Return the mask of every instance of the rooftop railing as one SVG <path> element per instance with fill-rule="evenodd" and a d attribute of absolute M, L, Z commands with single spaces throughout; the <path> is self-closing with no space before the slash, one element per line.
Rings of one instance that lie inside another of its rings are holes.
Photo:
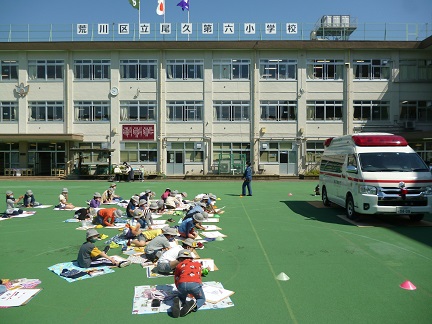
<path fill-rule="evenodd" d="M 186 25 L 179 23 L 143 23 L 139 25 L 134 23 L 126 24 L 115 23 L 111 24 L 54 24 L 32 25 L 0 25 L 0 42 L 51 42 L 96 41 L 233 41 L 268 40 L 305 40 L 316 39 L 376 41 L 420 41 L 432 35 L 432 23 L 359 23 L 355 20 L 351 20 L 348 24 L 342 24 L 338 26 L 329 26 L 327 22 L 319 24 L 313 23 L 237 23 L 230 24 L 222 23 L 193 23 Z"/>

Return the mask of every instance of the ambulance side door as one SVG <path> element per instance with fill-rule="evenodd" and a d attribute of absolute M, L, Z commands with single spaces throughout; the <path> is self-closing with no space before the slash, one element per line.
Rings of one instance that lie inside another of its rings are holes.
<path fill-rule="evenodd" d="M 334 184 L 335 190 L 334 195 L 334 199 L 336 203 L 342 206 L 344 206 L 344 198 L 340 198 L 345 195 L 344 194 L 346 178 L 344 176 L 344 171 L 346 168 L 346 158 L 347 158 L 346 154 L 342 153 L 334 156 L 335 160 L 334 163 L 335 171 L 339 176 L 334 178 Z"/>
<path fill-rule="evenodd" d="M 342 189 L 339 194 L 339 198 L 345 202 L 346 194 L 349 192 L 353 193 L 353 196 L 355 196 L 355 191 L 357 184 L 356 179 L 357 181 L 358 170 L 356 173 L 355 171 L 358 167 L 356 155 L 352 153 L 347 155 L 347 160 L 344 165 L 342 174 L 343 182 Z"/>

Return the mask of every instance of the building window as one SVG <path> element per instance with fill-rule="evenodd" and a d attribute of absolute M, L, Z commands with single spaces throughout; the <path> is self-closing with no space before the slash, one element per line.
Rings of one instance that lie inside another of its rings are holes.
<path fill-rule="evenodd" d="M 218 121 L 249 121 L 250 117 L 250 101 L 214 101 L 213 105 L 214 109 L 215 119 Z"/>
<path fill-rule="evenodd" d="M 296 60 L 278 59 L 260 59 L 260 78 L 266 80 L 296 80 L 297 62 Z"/>
<path fill-rule="evenodd" d="M 18 80 L 18 61 L 12 60 L 4 60 L 0 61 L 0 67 L 1 71 L 0 80 Z"/>
<path fill-rule="evenodd" d="M 203 111 L 203 101 L 167 101 L 167 117 L 168 121 L 187 121 L 191 122 L 196 121 L 202 121 Z"/>
<path fill-rule="evenodd" d="M 157 60 L 120 60 L 120 79 L 139 80 L 157 80 Z"/>
<path fill-rule="evenodd" d="M 39 101 L 35 102 L 29 102 L 29 121 L 46 122 L 63 122 L 64 109 L 64 105 L 62 101 Z"/>
<path fill-rule="evenodd" d="M 28 65 L 28 76 L 29 80 L 62 80 L 63 78 L 64 60 L 29 60 Z"/>
<path fill-rule="evenodd" d="M 354 80 L 388 80 L 390 75 L 390 68 L 388 65 L 388 60 L 374 59 L 376 60 L 355 60 L 353 64 Z"/>
<path fill-rule="evenodd" d="M 14 143 L 8 143 L 0 142 L 0 159 L 2 162 L 0 165 L 0 174 L 4 174 L 4 169 L 7 168 L 18 168 L 20 167 L 19 158 L 20 158 L 19 151 L 19 144 L 18 142 Z"/>
<path fill-rule="evenodd" d="M 170 147 L 167 151 L 167 163 L 203 163 L 204 159 L 204 153 L 203 149 L 197 149 L 195 146 L 195 142 L 169 142 Z M 174 154 L 177 152 L 182 152 L 182 155 Z M 184 159 L 182 162 L 180 158 L 184 154 Z"/>
<path fill-rule="evenodd" d="M 84 151 L 75 153 L 75 167 L 80 169 L 81 174 L 102 174 L 106 172 L 100 169 L 106 168 L 108 164 L 110 153 L 103 150 L 110 143 L 102 142 L 82 142 L 78 143 L 78 147 Z"/>
<path fill-rule="evenodd" d="M 110 80 L 110 60 L 75 60 L 74 65 L 75 79 L 82 80 Z"/>
<path fill-rule="evenodd" d="M 399 79 L 401 82 L 408 81 L 432 81 L 432 60 L 400 60 L 399 65 Z"/>
<path fill-rule="evenodd" d="M 279 144 L 282 144 L 281 149 L 284 149 L 285 151 L 293 149 L 292 148 L 292 143 L 284 143 L 273 142 L 269 143 L 263 143 L 261 144 L 260 155 L 260 163 L 278 163 L 279 161 Z"/>
<path fill-rule="evenodd" d="M 139 163 L 147 163 L 154 164 L 158 161 L 157 143 L 155 142 L 122 142 L 120 148 L 120 160 L 124 162 Z"/>
<path fill-rule="evenodd" d="M 108 101 L 75 101 L 75 121 L 110 121 L 110 107 Z"/>
<path fill-rule="evenodd" d="M 230 59 L 226 60 L 213 60 L 213 80 L 249 80 L 250 76 L 250 60 L 246 59 L 245 60 L 237 59 Z"/>
<path fill-rule="evenodd" d="M 121 113 L 120 118 L 121 121 L 156 121 L 156 101 L 121 101 L 120 104 Z"/>
<path fill-rule="evenodd" d="M 219 143 L 217 142 L 213 144 L 213 162 L 219 162 L 219 158 L 226 159 L 230 159 L 234 163 L 239 163 L 242 161 L 250 161 L 251 151 L 250 143 Z"/>
<path fill-rule="evenodd" d="M 389 117 L 390 103 L 387 101 L 372 101 L 366 100 L 368 101 L 354 101 L 353 105 L 354 107 L 354 120 L 357 121 L 384 121 L 382 120 L 388 121 Z"/>
<path fill-rule="evenodd" d="M 17 121 L 17 114 L 16 114 L 18 107 L 18 103 L 16 102 L 0 101 L 0 122 L 8 122 Z"/>
<path fill-rule="evenodd" d="M 344 61 L 342 60 L 314 59 L 316 60 L 307 60 L 307 78 L 311 80 L 343 80 L 343 71 Z"/>
<path fill-rule="evenodd" d="M 203 76 L 204 60 L 167 60 L 167 68 L 166 66 L 167 79 L 196 80 L 203 80 Z"/>
<path fill-rule="evenodd" d="M 429 163 L 429 167 L 432 168 L 432 141 L 429 140 L 429 141 L 413 143 L 410 143 L 410 145 L 420 156 L 425 162 Z"/>
<path fill-rule="evenodd" d="M 309 165 L 319 165 L 322 155 L 324 151 L 324 141 L 307 141 L 306 146 L 306 164 Z"/>
<path fill-rule="evenodd" d="M 204 160 L 204 151 L 195 149 L 195 143 L 193 142 L 186 142 L 185 145 L 185 163 L 191 163 L 193 162 L 198 163 L 202 163 Z"/>
<path fill-rule="evenodd" d="M 307 101 L 307 120 L 321 121 L 340 120 L 342 119 L 342 109 L 343 101 L 333 101 Z"/>
<path fill-rule="evenodd" d="M 400 104 L 400 120 L 417 120 L 420 122 L 432 122 L 432 101 L 402 101 Z"/>
<path fill-rule="evenodd" d="M 292 121 L 296 120 L 297 116 L 297 101 L 261 101 L 260 107 L 261 111 L 261 121 Z"/>

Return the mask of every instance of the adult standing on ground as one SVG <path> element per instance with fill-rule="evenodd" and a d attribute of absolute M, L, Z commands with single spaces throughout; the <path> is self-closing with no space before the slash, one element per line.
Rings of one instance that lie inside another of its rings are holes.
<path fill-rule="evenodd" d="M 248 161 L 246 164 L 246 168 L 243 175 L 243 178 L 242 178 L 244 181 L 242 185 L 242 196 L 245 196 L 246 194 L 246 187 L 248 191 L 248 196 L 252 196 L 252 186 L 251 188 L 252 174 L 251 163 Z"/>

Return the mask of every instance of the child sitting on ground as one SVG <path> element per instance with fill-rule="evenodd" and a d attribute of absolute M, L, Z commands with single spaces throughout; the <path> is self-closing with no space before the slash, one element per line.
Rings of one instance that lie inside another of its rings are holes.
<path fill-rule="evenodd" d="M 170 249 L 170 241 L 174 239 L 177 234 L 177 229 L 167 226 L 162 229 L 162 234 L 156 237 L 147 244 L 144 251 L 145 251 L 146 257 L 148 259 L 152 262 L 156 261 L 164 251 Z"/>
<path fill-rule="evenodd" d="M 143 247 L 145 246 L 152 240 L 156 237 L 162 234 L 162 229 L 153 229 L 151 230 L 147 230 L 143 231 L 138 235 L 136 239 L 132 240 L 131 243 L 132 244 L 137 247 Z"/>
<path fill-rule="evenodd" d="M 112 202 L 113 200 L 113 190 L 114 189 L 110 188 L 106 190 L 105 190 L 102 195 L 101 200 L 103 204 L 108 204 Z"/>
<path fill-rule="evenodd" d="M 95 209 L 91 207 L 86 207 L 88 208 L 82 208 L 78 210 L 74 213 L 74 218 L 75 218 L 81 221 L 86 220 L 90 222 L 92 221 L 93 217 L 97 216 L 96 215 L 96 211 Z"/>
<path fill-rule="evenodd" d="M 32 190 L 27 190 L 25 196 L 24 194 L 23 202 L 23 206 L 29 208 L 29 207 L 33 207 L 40 206 L 40 203 L 35 201 L 35 198 L 33 194 Z"/>
<path fill-rule="evenodd" d="M 93 199 L 89 201 L 89 206 L 93 208 L 100 208 L 101 202 L 101 194 L 99 192 L 95 192 L 93 196 Z"/>
<path fill-rule="evenodd" d="M 125 267 L 130 265 L 130 261 L 117 262 L 114 258 L 107 255 L 108 249 L 109 251 L 109 246 L 105 247 L 104 251 L 100 251 L 94 244 L 98 238 L 99 234 L 95 229 L 89 229 L 86 233 L 86 242 L 82 244 L 82 245 L 78 253 L 77 261 L 79 266 L 83 268 L 95 267 L 100 266 L 117 266 L 121 268 Z"/>
<path fill-rule="evenodd" d="M 68 202 L 68 190 L 67 188 L 63 188 L 61 193 L 59 196 L 59 203 L 56 207 L 60 209 L 74 209 L 75 207 L 74 205 Z"/>
<path fill-rule="evenodd" d="M 110 226 L 114 226 L 115 221 L 117 216 L 118 218 L 122 217 L 123 212 L 121 210 L 114 208 L 108 208 L 104 209 L 100 209 L 97 213 L 96 217 L 93 220 L 93 224 L 95 225 Z"/>
<path fill-rule="evenodd" d="M 129 240 L 134 239 L 140 235 L 142 231 L 142 226 L 140 220 L 139 222 L 140 219 L 143 215 L 143 211 L 140 209 L 135 209 L 133 212 L 133 218 L 128 220 L 125 226 L 124 233 L 125 238 Z"/>
<path fill-rule="evenodd" d="M 161 255 L 157 263 L 157 269 L 159 273 L 168 274 L 172 273 L 175 269 L 179 262 L 177 259 L 180 250 L 188 250 L 192 252 L 196 246 L 197 248 L 197 243 L 193 239 L 190 238 L 183 240 L 182 245 L 177 245 L 166 251 Z"/>
<path fill-rule="evenodd" d="M 15 203 L 17 203 L 25 197 L 23 196 L 21 196 L 16 199 L 14 198 L 13 193 L 13 192 L 9 190 L 9 191 L 6 192 L 6 202 L 7 208 L 3 217 L 6 218 L 8 218 L 12 216 L 18 215 L 23 213 L 23 210 L 19 209 L 20 208 L 15 208 Z"/>
<path fill-rule="evenodd" d="M 190 238 L 195 239 L 198 235 L 195 231 L 194 229 L 197 225 L 201 227 L 201 224 L 204 219 L 203 215 L 201 213 L 197 213 L 192 216 L 193 217 L 187 219 L 182 222 L 178 228 L 179 236 L 186 238 Z"/>

